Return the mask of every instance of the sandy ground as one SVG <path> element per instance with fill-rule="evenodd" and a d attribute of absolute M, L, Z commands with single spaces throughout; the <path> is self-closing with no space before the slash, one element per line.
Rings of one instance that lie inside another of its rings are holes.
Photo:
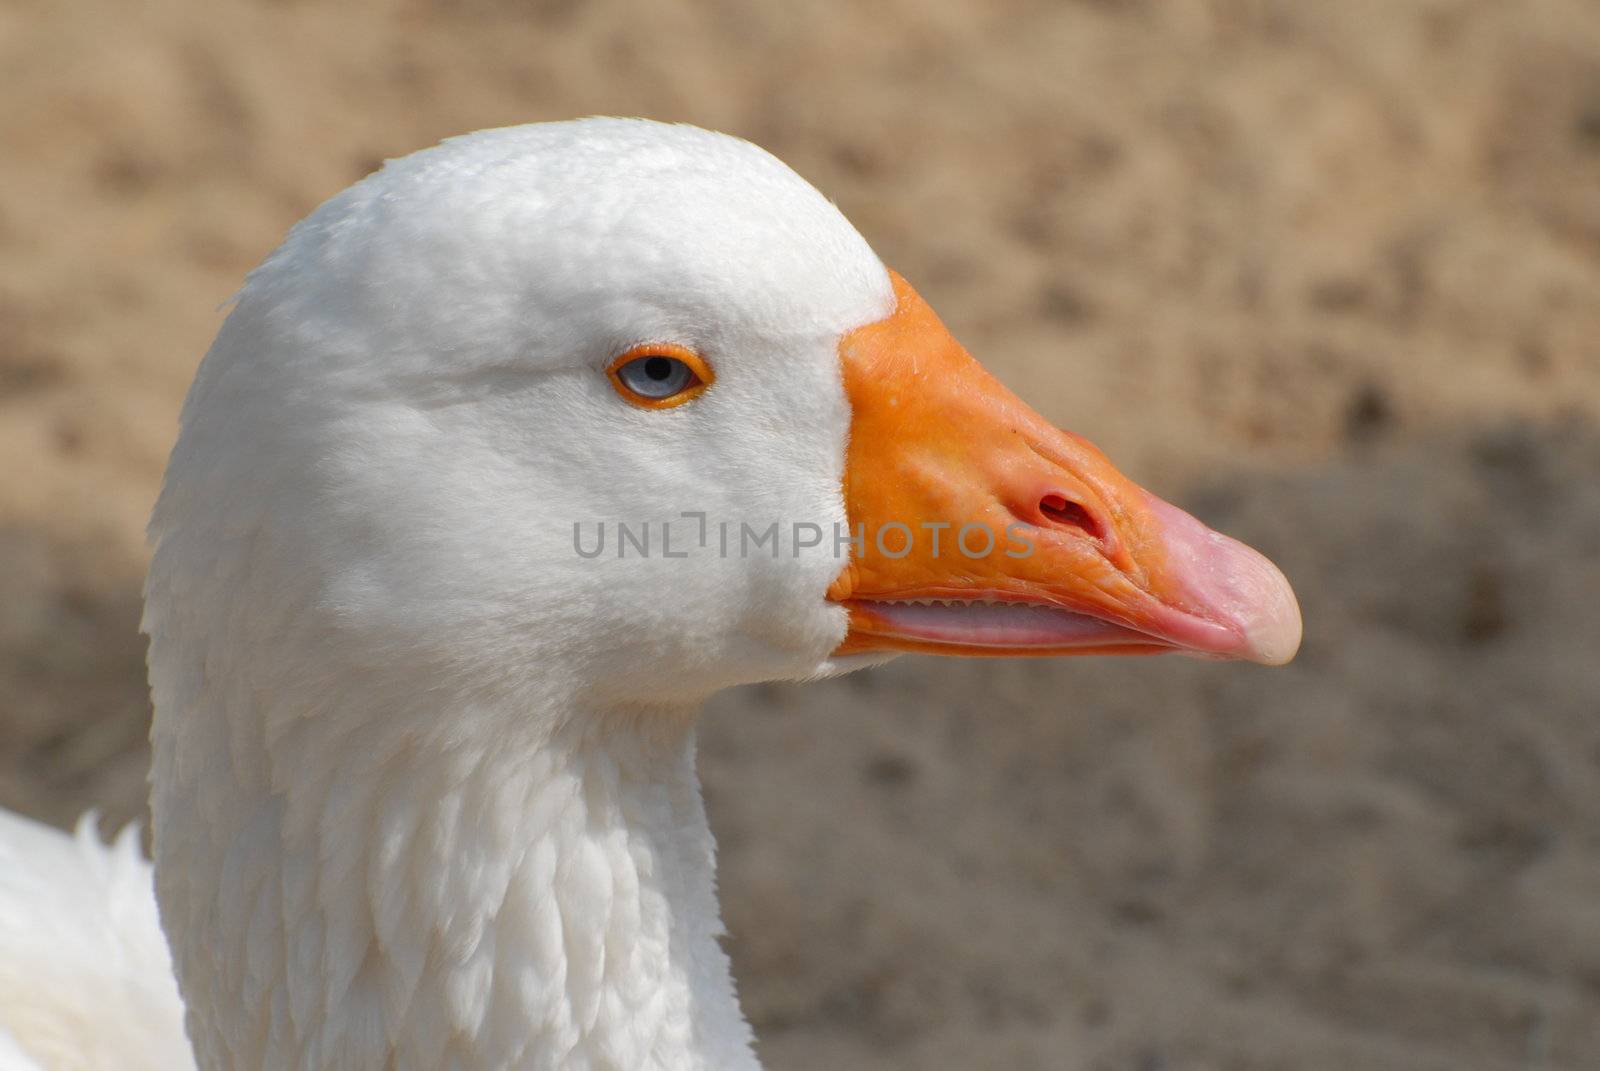
<path fill-rule="evenodd" d="M 829 685 L 754 689 L 719 698 L 703 732 L 703 772 L 723 852 L 723 892 L 744 1000 L 773 1068 L 1412 1069 L 1584 1069 L 1600 1066 L 1600 300 L 1600 7 L 1587 0 L 1271 0 L 798 4 L 701 3 L 235 3 L 0 0 L 0 640 L 0 803 L 61 823 L 93 803 L 122 820 L 142 808 L 146 710 L 137 622 L 144 522 L 187 382 L 231 291 L 296 218 L 383 159 L 475 127 L 591 113 L 642 114 L 721 128 L 764 143 L 827 191 L 984 361 L 1050 417 L 1099 441 L 1132 475 L 1278 557 L 1299 588 L 1309 629 L 1303 657 L 1279 672 L 1161 660 L 972 664 L 913 659 Z"/>

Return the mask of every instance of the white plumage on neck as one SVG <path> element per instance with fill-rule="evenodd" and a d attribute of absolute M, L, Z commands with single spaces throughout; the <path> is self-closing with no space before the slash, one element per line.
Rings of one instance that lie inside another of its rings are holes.
<path fill-rule="evenodd" d="M 194 918 L 174 920 L 193 936 L 186 974 L 191 994 L 191 1026 L 204 1066 L 421 1067 L 753 1068 L 749 1033 L 734 1000 L 713 888 L 713 848 L 694 771 L 693 733 L 685 710 L 588 712 L 536 750 L 466 741 L 439 752 L 349 749 L 337 783 L 313 800 L 269 798 L 261 802 L 242 839 L 198 816 L 192 826 L 224 860 L 216 898 Z"/>

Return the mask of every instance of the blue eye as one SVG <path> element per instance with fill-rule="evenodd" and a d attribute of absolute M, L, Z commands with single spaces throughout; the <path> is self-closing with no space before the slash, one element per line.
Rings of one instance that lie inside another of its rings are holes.
<path fill-rule="evenodd" d="M 618 368 L 617 374 L 623 385 L 642 397 L 654 400 L 669 398 L 700 382 L 693 370 L 681 359 L 660 355 L 651 355 L 633 359 Z"/>
<path fill-rule="evenodd" d="M 648 344 L 633 348 L 614 361 L 608 370 L 613 385 L 626 400 L 641 407 L 656 409 L 672 407 L 694 398 L 711 383 L 713 378 L 710 367 L 696 354 L 687 348 L 670 344 Z"/>

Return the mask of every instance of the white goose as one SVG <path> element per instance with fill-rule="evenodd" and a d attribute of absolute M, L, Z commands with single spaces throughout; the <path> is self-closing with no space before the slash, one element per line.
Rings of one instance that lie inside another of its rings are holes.
<path fill-rule="evenodd" d="M 719 940 L 712 845 L 693 764 L 695 709 L 713 691 L 744 682 L 829 676 L 909 650 L 977 654 L 1181 651 L 1282 663 L 1299 644 L 1300 618 L 1287 582 L 1265 559 L 1136 488 L 1084 441 L 1052 428 L 981 370 L 829 202 L 777 160 L 743 141 L 686 127 L 599 119 L 481 132 L 392 163 L 320 207 L 249 279 L 195 379 L 155 516 L 145 619 L 153 695 L 155 895 L 130 837 L 109 849 L 0 815 L 0 1068 L 750 1068 L 757 1064 Z"/>

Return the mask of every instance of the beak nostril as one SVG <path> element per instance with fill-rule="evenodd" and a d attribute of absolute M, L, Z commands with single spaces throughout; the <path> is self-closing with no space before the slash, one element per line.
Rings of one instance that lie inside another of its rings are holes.
<path fill-rule="evenodd" d="M 1081 505 L 1059 494 L 1051 493 L 1042 497 L 1039 503 L 1039 511 L 1045 519 L 1058 525 L 1074 527 L 1082 531 L 1091 538 L 1102 541 L 1104 533 L 1090 512 Z"/>

